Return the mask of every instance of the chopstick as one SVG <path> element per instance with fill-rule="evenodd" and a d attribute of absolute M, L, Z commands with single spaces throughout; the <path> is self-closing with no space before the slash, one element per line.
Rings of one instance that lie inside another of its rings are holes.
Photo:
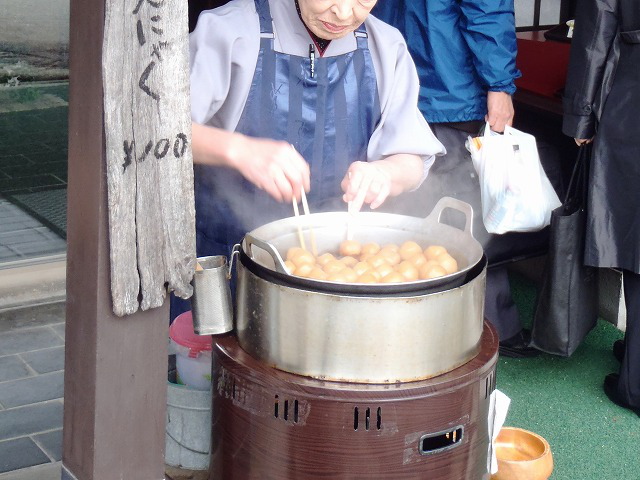
<path fill-rule="evenodd" d="M 312 251 L 313 255 L 317 256 L 317 248 L 315 234 L 313 228 L 309 224 L 309 231 Z M 301 198 L 305 215 L 309 217 L 310 213 L 309 208 L 304 188 L 301 188 Z M 297 209 L 297 204 L 296 207 Z"/>
<path fill-rule="evenodd" d="M 297 223 L 297 227 L 299 240 L 302 248 L 306 250 L 304 239 L 301 228 L 298 206 L 295 197 L 292 199 L 295 216 L 298 220 Z M 317 248 L 316 243 L 315 234 L 311 226 L 309 226 L 309 231 L 310 235 L 311 245 L 313 255 L 317 256 Z M 310 213 L 305 192 L 303 186 L 301 189 L 301 198 L 305 215 L 307 216 L 311 214 Z M 296 150 L 292 143 L 290 145 L 294 152 L 296 152 Z"/>
<path fill-rule="evenodd" d="M 300 221 L 300 218 L 298 206 L 296 199 L 293 196 L 292 200 L 294 213 L 296 218 L 297 230 L 298 237 L 300 245 L 302 249 L 306 250 L 306 247 Z"/>
<path fill-rule="evenodd" d="M 356 212 L 354 210 L 353 204 L 353 200 L 347 201 L 347 213 L 348 211 L 346 230 L 346 240 L 353 240 L 353 220 Z M 351 171 L 348 172 L 348 177 L 351 178 Z"/>
<path fill-rule="evenodd" d="M 355 212 L 353 206 L 353 201 L 349 201 L 347 202 L 348 212 L 347 223 L 346 240 L 353 240 L 353 225 L 352 227 L 354 215 L 358 212 Z"/>

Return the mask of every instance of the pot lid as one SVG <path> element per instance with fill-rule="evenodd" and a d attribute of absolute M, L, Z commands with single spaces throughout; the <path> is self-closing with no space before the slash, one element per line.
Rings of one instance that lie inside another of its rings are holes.
<path fill-rule="evenodd" d="M 192 313 L 190 310 L 177 316 L 171 325 L 169 331 L 170 338 L 179 345 L 189 348 L 189 357 L 197 357 L 200 352 L 212 350 L 212 339 L 211 335 L 199 335 L 194 332 Z"/>

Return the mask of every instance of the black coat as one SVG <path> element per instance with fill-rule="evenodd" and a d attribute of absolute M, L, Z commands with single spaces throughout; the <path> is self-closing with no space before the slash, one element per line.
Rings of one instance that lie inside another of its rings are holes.
<path fill-rule="evenodd" d="M 578 2 L 564 102 L 563 133 L 576 138 L 592 138 L 595 134 L 590 175 L 587 234 L 584 263 L 594 266 L 623 268 L 640 274 L 640 0 L 583 0 Z"/>

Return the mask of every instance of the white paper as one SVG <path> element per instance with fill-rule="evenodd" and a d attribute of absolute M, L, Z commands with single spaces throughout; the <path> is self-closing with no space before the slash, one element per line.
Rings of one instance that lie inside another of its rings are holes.
<path fill-rule="evenodd" d="M 511 399 L 498 389 L 495 389 L 490 396 L 490 402 L 488 419 L 489 433 L 490 438 L 487 461 L 487 469 L 491 474 L 495 474 L 498 470 L 497 458 L 495 452 L 495 441 L 506 419 Z"/>

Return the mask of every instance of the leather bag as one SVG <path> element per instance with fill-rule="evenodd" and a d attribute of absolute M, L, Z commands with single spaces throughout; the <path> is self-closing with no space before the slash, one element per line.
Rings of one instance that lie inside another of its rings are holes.
<path fill-rule="evenodd" d="M 537 301 L 533 323 L 531 344 L 538 349 L 548 353 L 566 357 L 570 356 L 596 324 L 598 315 L 598 269 L 583 264 L 585 239 L 588 171 L 592 144 L 579 146 L 577 159 L 563 204 L 552 212 L 548 255 L 541 288 Z"/>

